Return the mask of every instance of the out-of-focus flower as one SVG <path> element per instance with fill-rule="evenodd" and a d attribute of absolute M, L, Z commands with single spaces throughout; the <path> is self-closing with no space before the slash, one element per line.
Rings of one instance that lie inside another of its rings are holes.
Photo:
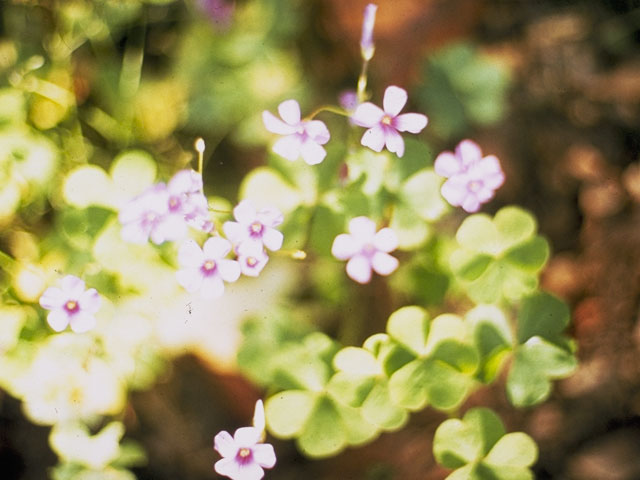
<path fill-rule="evenodd" d="M 459 143 L 454 152 L 446 151 L 439 154 L 435 161 L 434 168 L 436 173 L 448 179 L 441 188 L 442 196 L 452 205 L 461 207 L 468 212 L 477 212 L 482 204 L 488 202 L 494 195 L 495 191 L 504 183 L 505 177 L 498 158 L 493 155 L 483 157 L 480 147 L 474 142 L 470 140 L 464 140 Z"/>
<path fill-rule="evenodd" d="M 267 207 L 257 211 L 250 200 L 243 200 L 235 207 L 233 211 L 236 222 L 228 221 L 224 223 L 223 230 L 228 239 L 236 246 L 246 243 L 253 244 L 261 249 L 263 245 L 271 251 L 275 251 L 281 248 L 283 241 L 283 234 L 274 228 L 283 222 L 283 216 L 281 212 L 275 208 L 271 207 Z"/>
<path fill-rule="evenodd" d="M 235 2 L 232 0 L 199 0 L 198 2 L 200 7 L 211 21 L 215 25 L 224 29 L 229 27 L 233 13 L 235 9 Z"/>
<path fill-rule="evenodd" d="M 243 275 L 257 277 L 267 263 L 269 259 L 262 246 L 258 246 L 254 243 L 243 242 L 236 249 L 236 253 L 238 256 L 237 260 L 240 266 Z"/>
<path fill-rule="evenodd" d="M 375 48 L 374 46 L 373 35 L 377 5 L 370 3 L 365 7 L 361 38 L 360 43 L 362 57 L 365 61 L 369 61 L 373 56 Z"/>
<path fill-rule="evenodd" d="M 407 101 L 407 92 L 402 88 L 395 86 L 389 86 L 385 91 L 383 102 L 384 110 L 370 102 L 360 104 L 351 118 L 356 125 L 368 128 L 361 140 L 361 144 L 368 147 L 377 152 L 381 151 L 385 145 L 390 152 L 394 152 L 401 158 L 404 153 L 404 141 L 398 132 L 418 133 L 423 130 L 429 121 L 425 115 L 417 113 L 411 113 L 399 114 Z"/>
<path fill-rule="evenodd" d="M 160 183 L 153 185 L 141 194 L 135 197 L 122 208 L 119 213 L 119 220 L 122 225 L 121 236 L 126 241 L 141 244 L 147 242 L 150 237 L 155 244 L 160 244 L 166 241 L 177 241 L 186 235 L 188 225 L 209 233 L 213 228 L 213 223 L 209 220 L 208 209 L 208 204 L 202 190 L 202 179 L 201 175 L 192 170 L 182 170 L 175 174 L 168 184 Z"/>
<path fill-rule="evenodd" d="M 218 474 L 226 476 L 234 480 L 260 480 L 264 475 L 264 469 L 273 467 L 276 462 L 276 455 L 271 444 L 260 443 L 264 436 L 264 410 L 261 399 L 257 401 L 252 427 L 243 427 L 236 430 L 233 437 L 226 430 L 217 434 L 214 440 L 214 448 L 223 458 L 215 463 L 215 470 Z"/>
<path fill-rule="evenodd" d="M 49 438 L 50 445 L 60 458 L 67 462 L 79 464 L 95 470 L 102 470 L 120 455 L 120 442 L 125 430 L 122 422 L 112 422 L 107 425 L 98 433 L 91 435 L 85 425 L 80 422 L 55 424 Z"/>
<path fill-rule="evenodd" d="M 364 284 L 370 282 L 372 269 L 380 275 L 390 275 L 398 266 L 398 260 L 387 253 L 396 249 L 398 241 L 395 232 L 389 228 L 384 228 L 376 233 L 376 225 L 371 219 L 361 216 L 352 219 L 349 223 L 349 234 L 341 234 L 336 237 L 332 246 L 332 254 L 340 260 L 348 260 L 346 268 L 348 276 L 358 283 Z"/>
<path fill-rule="evenodd" d="M 76 276 L 67 275 L 60 282 L 61 287 L 49 287 L 44 291 L 39 300 L 41 306 L 50 311 L 47 317 L 47 322 L 55 331 L 59 332 L 66 329 L 69 324 L 72 330 L 78 334 L 92 329 L 96 323 L 95 314 L 100 306 L 100 297 L 96 289 L 92 288 L 85 290 L 85 282 Z"/>
<path fill-rule="evenodd" d="M 330 134 L 325 124 L 318 120 L 301 120 L 300 108 L 298 102 L 292 99 L 283 102 L 277 107 L 282 120 L 278 118 L 270 112 L 265 110 L 262 115 L 264 124 L 268 131 L 284 136 L 273 145 L 274 152 L 291 161 L 296 161 L 301 155 L 306 164 L 313 165 L 322 162 L 327 154 L 322 146 L 330 140 Z"/>
<path fill-rule="evenodd" d="M 237 261 L 225 258 L 231 250 L 231 244 L 226 239 L 219 237 L 211 237 L 204 244 L 202 248 L 192 239 L 186 240 L 180 247 L 178 253 L 178 260 L 182 268 L 176 274 L 178 283 L 190 293 L 200 292 L 202 298 L 219 298 L 224 292 L 224 282 L 234 282 L 239 278 L 241 270 Z"/>

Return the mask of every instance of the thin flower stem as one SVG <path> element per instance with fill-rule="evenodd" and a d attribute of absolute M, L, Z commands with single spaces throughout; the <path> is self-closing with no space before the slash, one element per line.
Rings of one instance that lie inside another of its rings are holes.
<path fill-rule="evenodd" d="M 365 59 L 363 60 L 362 69 L 358 80 L 357 87 L 357 97 L 358 103 L 363 103 L 366 99 L 367 78 L 367 74 L 369 61 Z"/>
<path fill-rule="evenodd" d="M 305 120 L 310 120 L 320 113 L 326 111 L 337 114 L 343 116 L 349 117 L 351 115 L 347 111 L 341 108 L 331 105 L 325 105 L 318 108 L 305 118 Z"/>
<path fill-rule="evenodd" d="M 286 256 L 295 260 L 304 260 L 308 257 L 306 251 L 298 249 L 292 249 L 290 250 L 279 250 L 275 252 L 272 254 L 277 255 Z"/>

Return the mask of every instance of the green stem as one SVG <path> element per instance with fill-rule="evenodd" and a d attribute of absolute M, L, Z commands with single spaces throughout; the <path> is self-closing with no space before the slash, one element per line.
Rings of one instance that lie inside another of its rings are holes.
<path fill-rule="evenodd" d="M 349 117 L 351 115 L 347 111 L 341 108 L 331 105 L 325 105 L 318 108 L 305 118 L 304 120 L 310 120 L 320 113 L 326 111 L 337 114 L 343 116 Z"/>
<path fill-rule="evenodd" d="M 368 60 L 364 60 L 362 66 L 361 72 L 358 80 L 357 87 L 357 98 L 359 103 L 363 103 L 366 99 L 367 77 L 368 66 L 369 62 Z"/>

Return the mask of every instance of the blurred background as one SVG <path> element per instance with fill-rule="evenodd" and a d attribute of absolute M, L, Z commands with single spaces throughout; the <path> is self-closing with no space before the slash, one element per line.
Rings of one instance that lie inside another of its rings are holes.
<path fill-rule="evenodd" d="M 508 406 L 502 385 L 475 394 L 466 405 L 486 404 L 499 411 L 509 430 L 526 430 L 541 446 L 535 472 L 539 479 L 632 480 L 640 478 L 640 180 L 640 3 L 636 0 L 380 0 L 375 29 L 376 53 L 369 67 L 369 87 L 376 100 L 391 83 L 409 90 L 409 111 L 424 112 L 431 121 L 424 134 L 434 152 L 452 148 L 462 138 L 472 138 L 501 160 L 508 179 L 486 211 L 514 202 L 534 212 L 554 252 L 543 278 L 543 287 L 569 302 L 574 313 L 570 334 L 577 340 L 580 368 L 574 376 L 559 383 L 548 403 L 520 412 Z M 299 99 L 304 113 L 322 104 L 337 104 L 339 93 L 355 87 L 360 70 L 359 37 L 365 0 L 5 0 L 0 6 L 0 246 L 17 258 L 30 258 L 39 235 L 56 228 L 50 211 L 63 197 L 53 187 L 67 171 L 87 162 L 107 168 L 121 151 L 135 147 L 150 152 L 164 178 L 193 162 L 193 141 L 205 138 L 204 192 L 236 201 L 240 181 L 249 170 L 266 162 L 268 135 L 259 115 L 289 97 Z M 216 432 L 246 424 L 261 393 L 233 367 L 240 334 L 234 324 L 228 340 L 224 329 L 213 333 L 214 343 L 177 356 L 148 388 L 132 394 L 124 416 L 128 435 L 146 448 L 148 463 L 133 470 L 139 479 L 214 479 L 212 440 Z M 408 427 L 328 460 L 309 461 L 296 452 L 292 442 L 274 441 L 279 463 L 267 479 L 440 479 L 446 476 L 431 457 L 431 438 L 443 415 L 429 410 L 414 414 Z M 5 479 L 40 480 L 57 461 L 47 442 L 48 428 L 33 425 L 22 414 L 19 402 L 0 390 L 0 463 Z M 22 300 L 29 301 L 29 287 L 12 286 Z M 364 295 L 377 296 L 375 284 Z"/>

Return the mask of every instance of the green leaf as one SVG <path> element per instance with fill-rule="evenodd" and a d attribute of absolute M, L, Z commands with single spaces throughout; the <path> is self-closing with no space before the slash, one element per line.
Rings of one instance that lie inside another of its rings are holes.
<path fill-rule="evenodd" d="M 479 377 L 481 381 L 488 383 L 494 380 L 499 372 L 506 357 L 511 351 L 514 342 L 509 323 L 503 312 L 497 307 L 490 305 L 481 305 L 468 312 L 465 318 L 470 323 L 473 333 L 474 342 L 481 358 L 479 370 Z"/>
<path fill-rule="evenodd" d="M 336 236 L 345 232 L 344 226 L 345 220 L 343 215 L 337 213 L 332 209 L 322 205 L 318 205 L 313 212 L 311 220 L 311 228 L 309 236 L 311 248 L 318 253 L 325 256 L 330 256 L 333 242 Z"/>
<path fill-rule="evenodd" d="M 426 344 L 426 339 L 429 333 L 429 318 L 427 312 L 423 309 L 417 306 L 407 306 L 396 311 L 389 317 L 387 325 L 387 331 L 390 336 L 404 345 L 405 345 L 417 355 L 419 355 L 424 352 Z"/>
<path fill-rule="evenodd" d="M 433 222 L 442 217 L 444 213 L 448 211 L 448 205 L 440 194 L 440 188 L 444 180 L 441 176 L 437 175 L 432 168 L 425 168 L 411 176 L 403 185 L 401 191 L 401 199 L 422 219 L 426 221 Z"/>
<path fill-rule="evenodd" d="M 376 379 L 372 376 L 343 372 L 337 372 L 332 376 L 327 385 L 327 390 L 331 395 L 342 403 L 354 407 L 360 407 L 374 387 Z"/>
<path fill-rule="evenodd" d="M 509 206 L 501 209 L 494 217 L 494 223 L 497 229 L 507 246 L 515 245 L 524 241 L 533 236 L 538 228 L 534 216 L 518 207 L 513 206 Z"/>
<path fill-rule="evenodd" d="M 398 238 L 398 248 L 402 250 L 412 250 L 416 249 L 425 243 L 429 238 L 432 232 L 431 228 L 428 223 L 419 219 L 417 213 L 408 205 L 402 201 L 398 201 L 395 205 L 392 214 L 389 227 L 395 231 Z"/>
<path fill-rule="evenodd" d="M 333 363 L 336 369 L 349 373 L 370 376 L 374 376 L 381 373 L 381 369 L 376 360 L 375 356 L 370 352 L 363 348 L 351 347 L 345 347 L 338 352 L 333 359 Z"/>
<path fill-rule="evenodd" d="M 521 432 L 513 432 L 505 435 L 494 445 L 487 455 L 484 461 L 489 464 L 500 466 L 528 467 L 534 464 L 538 455 L 537 445 L 529 436 Z"/>
<path fill-rule="evenodd" d="M 550 254 L 548 242 L 542 237 L 536 236 L 525 242 L 520 244 L 515 247 L 510 249 L 505 253 L 503 258 L 510 263 L 522 270 L 529 271 L 534 273 L 540 270 L 544 265 L 548 259 Z"/>
<path fill-rule="evenodd" d="M 306 455 L 313 458 L 319 458 L 331 456 L 336 454 L 345 448 L 348 444 L 348 435 L 335 403 L 326 396 L 319 396 L 300 435 L 297 440 L 297 444 L 301 451 Z"/>
<path fill-rule="evenodd" d="M 409 418 L 408 412 L 403 408 L 397 406 L 392 402 L 389 390 L 387 379 L 382 379 L 380 382 L 375 384 L 362 405 L 362 414 L 365 420 L 380 427 L 385 430 L 396 430 L 405 425 Z"/>
<path fill-rule="evenodd" d="M 239 197 L 245 199 L 250 199 L 259 204 L 267 203 L 272 205 L 279 209 L 285 214 L 292 211 L 301 204 L 312 204 L 314 199 L 289 183 L 282 176 L 282 175 L 272 168 L 264 166 L 252 170 L 243 180 L 239 189 Z M 313 191 L 310 196 L 313 197 Z"/>
<path fill-rule="evenodd" d="M 405 152 L 402 158 L 395 161 L 391 162 L 390 172 L 385 177 L 385 187 L 392 192 L 397 192 L 404 181 L 417 172 L 425 168 L 433 165 L 433 153 L 429 147 L 423 142 L 415 138 L 409 137 L 404 137 L 405 147 Z"/>
<path fill-rule="evenodd" d="M 103 206 L 107 208 L 115 208 L 111 177 L 101 168 L 91 165 L 86 165 L 75 168 L 66 178 L 63 187 L 63 195 L 66 202 L 71 205 L 81 209 L 92 205 Z"/>
<path fill-rule="evenodd" d="M 458 250 L 453 252 L 450 258 L 451 268 L 455 275 L 466 281 L 470 282 L 475 280 L 486 271 L 493 260 L 491 256 L 463 250 Z"/>
<path fill-rule="evenodd" d="M 501 251 L 502 247 L 502 241 L 499 232 L 489 216 L 481 213 L 472 215 L 466 218 L 460 226 L 456 234 L 456 239 L 460 245 L 467 248 L 472 251 L 483 253 L 493 256 Z"/>
<path fill-rule="evenodd" d="M 276 394 L 265 401 L 265 415 L 267 426 L 272 434 L 280 438 L 290 438 L 299 434 L 304 429 L 306 424 L 315 408 L 317 401 L 317 394 L 308 391 L 296 390 L 288 390 Z"/>
<path fill-rule="evenodd" d="M 553 341 L 557 338 L 560 333 L 568 326 L 570 319 L 570 314 L 569 309 L 565 302 L 545 292 L 541 292 L 526 298 L 522 302 L 517 319 L 518 329 L 517 337 L 519 343 L 523 343 L 530 338 L 534 336 L 541 336 Z"/>
<path fill-rule="evenodd" d="M 113 184 L 114 191 L 120 198 L 127 199 L 131 198 L 140 193 L 154 182 L 156 175 L 156 164 L 151 155 L 146 152 L 139 150 L 130 150 L 122 153 L 116 157 L 110 169 L 110 173 Z"/>

